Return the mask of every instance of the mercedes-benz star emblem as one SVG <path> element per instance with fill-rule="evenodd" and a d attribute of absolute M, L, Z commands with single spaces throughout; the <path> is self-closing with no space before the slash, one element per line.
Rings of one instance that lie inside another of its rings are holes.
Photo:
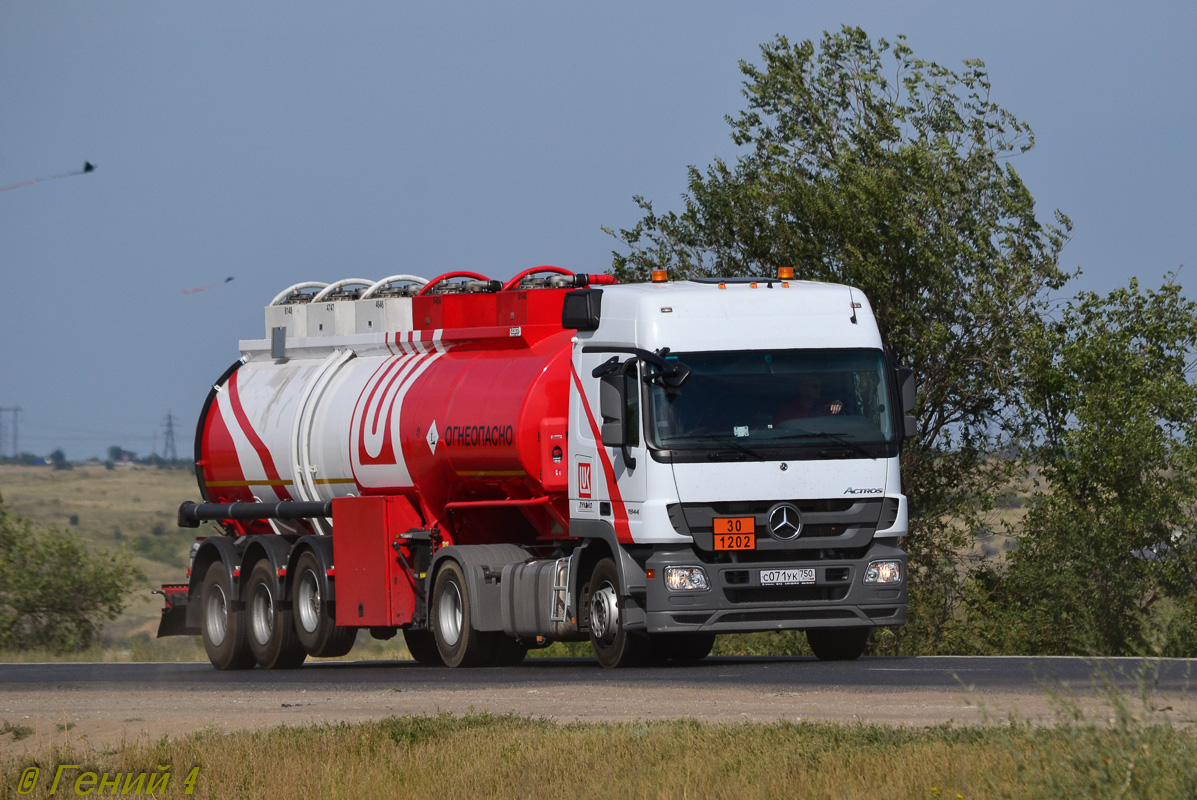
<path fill-rule="evenodd" d="M 771 535 L 778 539 L 789 540 L 798 536 L 802 528 L 801 516 L 798 508 L 790 503 L 779 503 L 770 510 L 768 518 L 768 524 Z"/>

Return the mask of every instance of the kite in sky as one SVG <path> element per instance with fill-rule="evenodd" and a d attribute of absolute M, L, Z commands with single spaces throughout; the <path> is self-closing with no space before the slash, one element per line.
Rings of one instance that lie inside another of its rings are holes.
<path fill-rule="evenodd" d="M 83 168 L 75 171 L 32 179 L 7 187 L 0 187 L 0 192 L 7 191 L 24 187 L 40 182 L 90 173 L 96 169 L 96 165 L 92 164 L 91 162 L 85 161 Z"/>
<path fill-rule="evenodd" d="M 181 291 L 185 294 L 194 294 L 215 288 L 215 285 L 209 285 L 190 289 L 184 289 Z M 222 285 L 230 282 L 234 280 L 234 276 L 228 276 L 222 283 Z"/>

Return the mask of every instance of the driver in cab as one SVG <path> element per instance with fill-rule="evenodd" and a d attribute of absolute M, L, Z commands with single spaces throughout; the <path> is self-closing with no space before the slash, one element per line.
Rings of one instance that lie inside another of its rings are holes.
<path fill-rule="evenodd" d="M 817 375 L 807 374 L 799 379 L 797 396 L 780 407 L 775 418 L 775 422 L 782 422 L 787 420 L 812 417 L 838 415 L 843 411 L 844 405 L 840 399 L 824 398 L 822 380 Z"/>

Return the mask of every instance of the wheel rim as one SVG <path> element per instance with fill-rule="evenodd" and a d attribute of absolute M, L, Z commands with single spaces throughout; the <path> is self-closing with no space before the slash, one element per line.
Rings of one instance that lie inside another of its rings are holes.
<path fill-rule="evenodd" d="M 296 605 L 300 624 L 306 633 L 315 633 L 319 624 L 321 611 L 322 599 L 318 580 L 314 572 L 309 570 L 304 572 L 298 588 Z"/>
<path fill-rule="evenodd" d="M 463 620 L 463 605 L 461 593 L 455 581 L 449 581 L 444 591 L 441 595 L 437 612 L 438 627 L 442 640 L 451 647 L 456 645 L 461 635 Z"/>
<path fill-rule="evenodd" d="M 273 629 L 273 599 L 269 590 L 265 584 L 258 584 L 255 588 L 252 603 L 252 630 L 255 641 L 260 645 L 265 645 L 269 643 Z"/>
<path fill-rule="evenodd" d="M 218 585 L 212 585 L 209 590 L 209 594 L 205 607 L 205 628 L 210 642 L 215 646 L 220 646 L 224 641 L 226 634 L 228 609 L 227 600 L 222 587 Z"/>
<path fill-rule="evenodd" d="M 604 644 L 609 644 L 614 641 L 618 628 L 619 622 L 617 596 L 613 586 L 608 582 L 604 582 L 592 596 L 590 606 L 590 614 L 591 630 L 596 640 Z"/>

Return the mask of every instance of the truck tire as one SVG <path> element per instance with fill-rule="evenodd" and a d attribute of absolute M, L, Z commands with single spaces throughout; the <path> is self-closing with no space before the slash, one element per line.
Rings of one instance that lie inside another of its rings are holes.
<path fill-rule="evenodd" d="M 870 628 L 819 628 L 806 631 L 809 646 L 818 659 L 824 661 L 850 661 L 858 659 L 864 652 L 867 642 Z"/>
<path fill-rule="evenodd" d="M 270 561 L 263 559 L 254 566 L 245 592 L 249 648 L 262 669 L 291 669 L 300 666 L 306 658 L 307 654 L 298 638 L 292 618 L 292 611 L 284 606 L 282 589 Z"/>
<path fill-rule="evenodd" d="M 674 633 L 670 634 L 655 634 L 650 637 L 650 660 L 659 663 L 670 661 L 678 663 L 692 663 L 706 658 L 710 653 L 716 637 L 715 633 Z"/>
<path fill-rule="evenodd" d="M 492 652 L 493 636 L 472 628 L 472 604 L 463 570 L 456 561 L 446 560 L 437 575 L 433 593 L 430 623 L 438 651 L 445 665 L 451 667 L 473 667 L 487 665 Z"/>
<path fill-rule="evenodd" d="M 444 662 L 441 657 L 433 633 L 428 630 L 412 630 L 404 627 L 403 632 L 405 643 L 412 657 L 417 663 L 427 666 L 443 666 Z"/>
<path fill-rule="evenodd" d="M 520 641 L 500 632 L 493 635 L 493 647 L 490 659 L 490 663 L 495 666 L 514 666 L 520 664 L 524 659 L 528 651 L 528 647 Z"/>
<path fill-rule="evenodd" d="M 618 572 L 614 560 L 605 557 L 595 566 L 584 592 L 589 610 L 590 636 L 593 649 L 600 664 L 607 668 L 626 667 L 640 665 L 649 655 L 650 646 L 647 634 L 637 631 L 628 631 L 623 627 L 618 592 Z"/>
<path fill-rule="evenodd" d="M 245 613 L 233 607 L 231 584 L 225 565 L 220 561 L 215 561 L 209 566 L 202 583 L 201 594 L 202 611 L 201 622 L 201 634 L 205 650 L 212 665 L 219 670 L 233 670 L 250 669 L 255 665 L 255 659 L 247 641 Z"/>
<path fill-rule="evenodd" d="M 298 639 L 309 655 L 322 658 L 342 656 L 349 652 L 355 642 L 358 629 L 336 626 L 330 597 L 325 597 L 320 564 L 316 556 L 309 550 L 301 554 L 297 562 L 292 580 L 291 594 L 294 623 Z"/>

